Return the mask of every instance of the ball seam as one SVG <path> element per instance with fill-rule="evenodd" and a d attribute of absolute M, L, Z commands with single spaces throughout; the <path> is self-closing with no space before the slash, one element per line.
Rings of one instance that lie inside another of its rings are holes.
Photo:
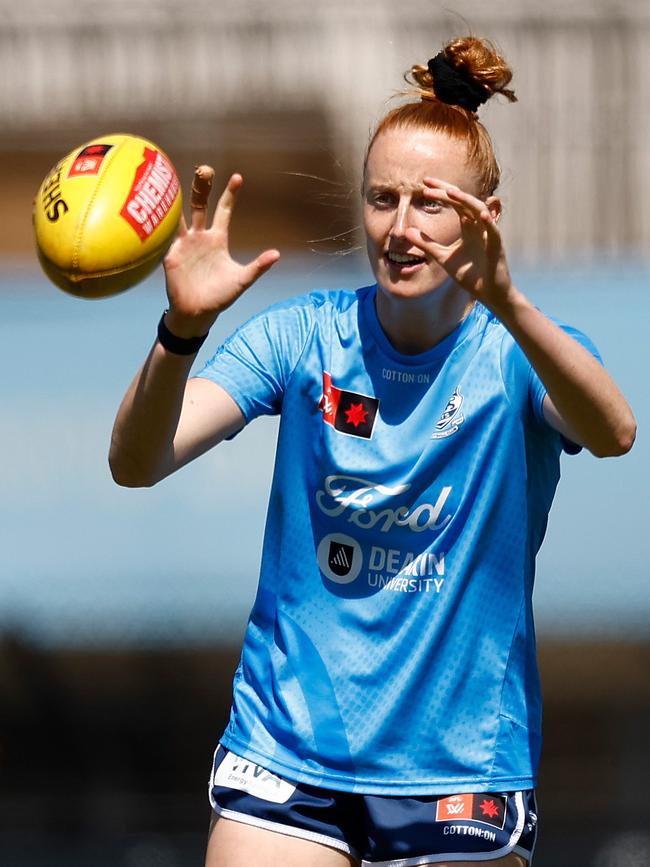
<path fill-rule="evenodd" d="M 81 218 L 78 225 L 73 244 L 73 252 L 71 266 L 71 275 L 78 273 L 80 253 L 82 246 L 82 236 L 92 207 L 108 172 L 108 168 L 119 152 L 126 144 L 128 140 L 124 139 L 114 146 L 113 153 L 108 156 L 101 168 L 99 177 L 92 193 L 88 199 Z M 112 133 L 105 136 L 98 137 L 87 143 L 84 147 L 94 143 L 100 142 L 102 138 L 107 138 L 114 135 L 129 136 L 132 134 L 124 133 Z M 116 271 L 106 272 L 109 273 L 116 273 Z M 68 278 L 72 280 L 72 276 Z"/>

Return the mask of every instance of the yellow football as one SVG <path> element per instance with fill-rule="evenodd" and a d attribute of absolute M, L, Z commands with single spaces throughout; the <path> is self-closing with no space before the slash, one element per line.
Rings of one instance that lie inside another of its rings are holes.
<path fill-rule="evenodd" d="M 45 273 L 60 288 L 78 297 L 97 298 L 116 294 L 138 283 L 155 268 L 172 242 L 182 211 L 182 198 L 178 176 L 170 160 L 162 150 L 148 140 L 128 134 L 110 134 L 95 139 L 79 147 L 58 162 L 43 181 L 34 199 L 33 220 L 38 256 Z"/>

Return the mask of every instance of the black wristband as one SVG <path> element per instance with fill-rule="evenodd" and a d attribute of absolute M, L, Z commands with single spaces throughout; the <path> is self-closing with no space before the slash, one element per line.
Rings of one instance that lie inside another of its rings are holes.
<path fill-rule="evenodd" d="M 164 320 L 167 310 L 165 310 L 159 322 L 157 332 L 158 342 L 168 351 L 174 354 L 183 355 L 191 355 L 197 353 L 207 338 L 208 333 L 202 336 L 187 338 L 181 338 L 172 333 L 167 327 Z"/>

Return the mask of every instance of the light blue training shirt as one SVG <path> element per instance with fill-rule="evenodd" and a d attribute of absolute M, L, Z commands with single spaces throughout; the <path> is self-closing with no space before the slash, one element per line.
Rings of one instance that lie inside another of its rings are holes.
<path fill-rule="evenodd" d="M 519 790 L 534 787 L 540 750 L 541 705 L 531 601 L 536 557 L 557 483 L 561 450 L 577 451 L 542 419 L 544 387 L 506 328 L 478 302 L 460 325 L 430 351 L 417 355 L 400 355 L 388 340 L 375 314 L 375 285 L 355 291 L 324 291 L 279 303 L 248 321 L 223 344 L 199 375 L 220 384 L 238 404 L 247 422 L 262 414 L 281 414 L 276 461 L 268 512 L 259 585 L 235 678 L 230 721 L 221 741 L 225 747 L 288 779 L 350 792 L 397 795 Z M 561 326 L 596 355 L 593 345 L 578 330 Z"/>

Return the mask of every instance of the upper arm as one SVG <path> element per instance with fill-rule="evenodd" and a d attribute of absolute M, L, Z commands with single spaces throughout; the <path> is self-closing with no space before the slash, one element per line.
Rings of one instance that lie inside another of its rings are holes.
<path fill-rule="evenodd" d="M 212 381 L 204 378 L 190 378 L 185 388 L 181 413 L 173 444 L 172 464 L 169 468 L 167 475 L 199 456 L 228 437 L 233 435 L 244 427 L 245 421 L 244 415 L 235 401 L 224 388 Z"/>
<path fill-rule="evenodd" d="M 535 415 L 539 420 L 543 420 L 550 428 L 560 434 L 564 451 L 570 454 L 576 454 L 586 445 L 583 439 L 561 413 L 552 399 L 548 394 L 545 386 L 531 364 L 527 361 L 529 367 L 528 384 L 529 398 Z M 597 367 L 602 365 L 602 360 L 597 349 L 589 337 L 574 327 L 549 317 L 553 323 L 575 341 L 571 345 L 585 358 L 584 350 L 598 362 Z M 574 363 L 583 366 L 582 361 L 575 360 Z"/>
<path fill-rule="evenodd" d="M 544 384 L 521 347 L 510 334 L 506 334 L 502 342 L 501 359 L 501 368 L 507 393 L 512 403 L 532 422 L 536 422 L 555 434 L 560 434 L 563 451 L 573 454 L 580 451 L 585 445 L 583 439 L 565 419 L 549 395 Z M 598 361 L 602 364 L 598 351 L 589 338 L 576 329 L 549 317 L 558 326 Z"/>
<path fill-rule="evenodd" d="M 186 386 L 168 474 L 192 460 L 223 440 L 232 436 L 259 415 L 280 413 L 286 382 L 304 346 L 311 323 L 310 304 L 304 299 L 295 299 L 275 305 L 250 319 L 218 347 L 214 355 Z"/>

